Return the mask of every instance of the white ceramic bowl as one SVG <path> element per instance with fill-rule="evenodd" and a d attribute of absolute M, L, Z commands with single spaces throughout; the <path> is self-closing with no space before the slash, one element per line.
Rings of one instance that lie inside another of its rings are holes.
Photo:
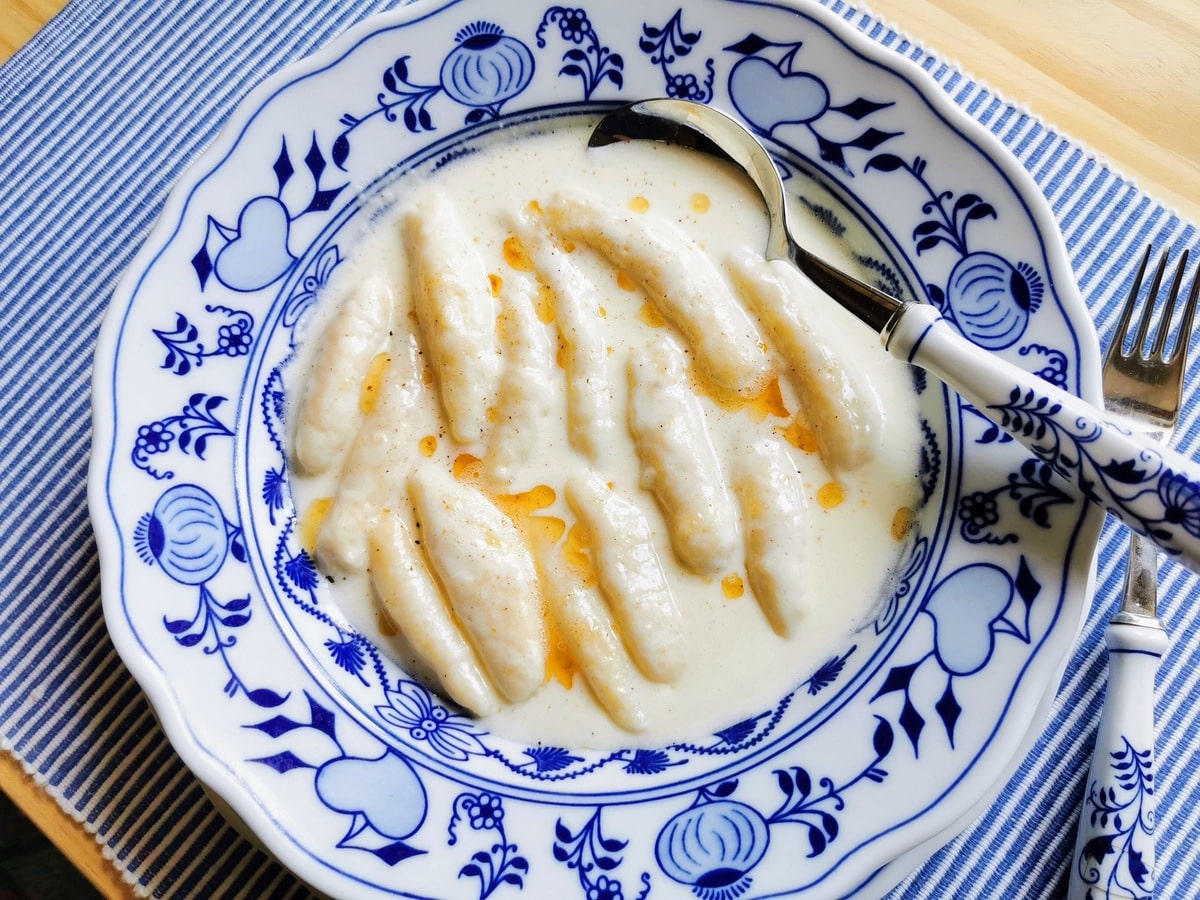
<path fill-rule="evenodd" d="M 819 178 L 846 206 L 821 213 L 831 222 L 857 215 L 891 250 L 875 263 L 882 282 L 923 295 L 966 324 L 985 275 L 1011 326 L 1001 337 L 964 332 L 991 349 L 1094 401 L 1098 396 L 1097 346 L 1054 223 L 1035 185 L 997 141 L 958 110 L 921 71 L 816 6 L 725 2 L 604 4 L 567 8 L 522 1 L 464 0 L 443 5 L 417 3 L 362 24 L 316 55 L 269 79 L 242 103 L 218 140 L 186 174 L 114 298 L 97 350 L 91 508 L 101 550 L 104 606 L 112 636 L 183 759 L 281 861 L 318 889 L 340 897 L 687 897 L 877 895 L 996 792 L 1040 727 L 1080 621 L 1101 514 L 1061 495 L 1022 451 L 940 385 L 921 378 L 923 507 L 900 553 L 896 582 L 877 612 L 799 686 L 781 684 L 778 701 L 700 740 L 614 751 L 531 745 L 487 733 L 422 688 L 341 617 L 296 539 L 283 444 L 281 367 L 301 318 L 346 256 L 383 187 L 403 188 L 403 172 L 515 121 L 599 111 L 616 103 L 665 94 L 713 102 L 757 128 L 788 173 Z"/>

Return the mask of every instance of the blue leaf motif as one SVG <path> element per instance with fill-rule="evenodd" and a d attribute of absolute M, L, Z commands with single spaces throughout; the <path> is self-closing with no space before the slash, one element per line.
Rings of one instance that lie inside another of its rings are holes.
<path fill-rule="evenodd" d="M 290 751 L 284 751 L 280 753 L 270 756 L 251 759 L 250 762 L 257 762 L 268 766 L 281 774 L 300 768 L 306 768 L 311 769 L 315 767 L 299 758 Z"/>
<path fill-rule="evenodd" d="M 527 748 L 524 752 L 533 762 L 538 772 L 549 772 L 558 771 L 569 767 L 575 763 L 583 761 L 581 757 L 574 756 L 566 748 L 545 746 L 541 747 Z"/>

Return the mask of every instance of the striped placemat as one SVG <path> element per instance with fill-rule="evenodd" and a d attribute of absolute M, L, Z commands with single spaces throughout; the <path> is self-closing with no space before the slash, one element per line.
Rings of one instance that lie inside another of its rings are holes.
<path fill-rule="evenodd" d="M 90 432 L 90 364 L 96 333 L 115 283 L 149 230 L 173 181 L 211 139 L 242 94 L 267 75 L 325 44 L 352 23 L 395 3 L 348 0 L 335 5 L 312 0 L 193 0 L 187 4 L 74 2 L 0 71 L 0 387 L 0 742 L 23 762 L 69 812 L 87 825 L 140 894 L 175 897 L 305 897 L 309 890 L 227 825 L 169 745 L 108 639 L 101 614 L 96 549 L 87 518 L 85 488 Z M 892 892 L 892 898 L 1061 897 L 1105 671 L 1102 630 L 1120 592 L 1125 540 L 1111 521 L 1104 530 L 1098 565 L 1098 597 L 1044 733 L 999 797 L 969 828 Z M 1197 229 L 1136 189 L 1077 144 L 1000 98 L 959 70 L 841 0 L 821 1 L 884 45 L 919 62 L 958 103 L 1008 145 L 1041 185 L 1061 224 L 1080 286 L 1104 340 L 1144 244 L 1200 247 Z M 1200 882 L 1200 811 L 1191 800 L 1200 790 L 1200 728 L 1189 707 L 1200 676 L 1200 607 L 1185 601 L 1200 581 L 1169 562 L 1163 570 L 1162 603 L 1173 642 L 1159 679 L 1159 897 L 1188 897 Z M 1178 445 L 1196 455 L 1200 416 L 1194 403 L 1200 365 L 1194 365 Z"/>

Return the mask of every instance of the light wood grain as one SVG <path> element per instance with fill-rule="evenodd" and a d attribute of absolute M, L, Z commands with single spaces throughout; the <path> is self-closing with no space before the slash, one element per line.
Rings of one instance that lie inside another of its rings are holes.
<path fill-rule="evenodd" d="M 1143 189 L 1193 221 L 1200 222 L 1200 0 L 871 0 L 868 7 L 914 40 L 993 88 L 1002 98 L 1022 106 L 1087 147 Z M 86 830 L 71 818 L 5 754 L 0 754 L 0 786 L 106 896 L 122 900 L 133 895 Z M 63 7 L 62 0 L 0 0 L 0 61 L 7 58 Z"/>
<path fill-rule="evenodd" d="M 63 810 L 52 797 L 25 772 L 18 761 L 7 753 L 0 752 L 0 785 L 13 802 L 63 853 L 104 896 L 113 900 L 132 900 L 136 895 L 109 860 L 104 857 L 100 845 L 82 825 Z"/>
<path fill-rule="evenodd" d="M 956 0 L 871 0 L 869 7 L 883 19 L 995 90 L 1003 98 L 1022 106 L 1087 147 L 1151 195 L 1192 221 L 1200 221 L 1200 4 L 1197 0 L 1119 0 L 1112 2 L 1069 0 L 994 0 L 973 3 Z"/>
<path fill-rule="evenodd" d="M 16 50 L 22 46 L 47 22 L 65 6 L 64 0 L 0 0 L 0 61 L 7 60 Z"/>

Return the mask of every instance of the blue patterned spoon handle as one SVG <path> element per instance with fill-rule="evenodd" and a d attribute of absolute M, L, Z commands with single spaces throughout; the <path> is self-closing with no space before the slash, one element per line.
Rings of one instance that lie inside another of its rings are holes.
<path fill-rule="evenodd" d="M 1148 438 L 1110 422 L 1098 408 L 981 348 L 961 336 L 932 306 L 906 302 L 880 333 L 889 352 L 936 375 L 993 422 L 1003 428 L 1067 481 L 1085 498 L 1104 507 L 1134 531 L 1149 538 L 1170 555 L 1195 571 L 1200 571 L 1200 464 Z"/>

